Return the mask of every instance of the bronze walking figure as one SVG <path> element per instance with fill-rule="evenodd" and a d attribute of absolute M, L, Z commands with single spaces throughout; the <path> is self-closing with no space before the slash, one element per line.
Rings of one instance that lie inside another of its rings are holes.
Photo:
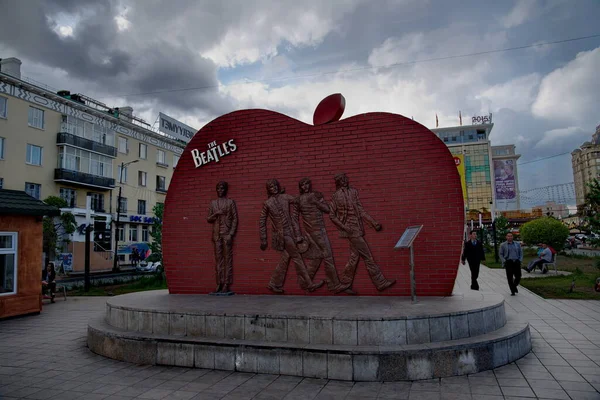
<path fill-rule="evenodd" d="M 293 208 L 299 213 L 299 215 L 305 235 L 305 239 L 309 242 L 309 246 L 306 252 L 302 253 L 302 258 L 305 259 L 310 278 L 313 279 L 320 265 L 324 262 L 328 288 L 331 292 L 336 293 L 348 290 L 351 285 L 351 283 L 341 284 L 334 263 L 333 254 L 323 218 L 323 213 L 329 213 L 330 209 L 324 198 L 322 193 L 318 192 L 312 190 L 312 181 L 308 178 L 303 178 L 299 183 L 299 187 L 300 195 L 294 200 L 296 207 Z"/>
<path fill-rule="evenodd" d="M 289 207 L 293 206 L 294 196 L 282 193 L 281 187 L 277 179 L 270 179 L 266 185 L 269 198 L 264 202 L 259 222 L 260 244 L 261 250 L 265 250 L 267 246 L 267 219 L 271 219 L 272 233 L 272 247 L 281 253 L 281 258 L 269 282 L 268 289 L 276 293 L 284 293 L 283 287 L 290 259 L 294 262 L 300 287 L 304 290 L 311 292 L 322 286 L 325 282 L 313 283 L 308 274 L 306 266 L 300 254 L 299 245 L 307 245 L 300 233 L 297 219 L 292 218 Z"/>
<path fill-rule="evenodd" d="M 238 223 L 238 218 L 236 205 L 234 200 L 227 198 L 228 187 L 228 183 L 224 181 L 219 181 L 216 187 L 218 198 L 211 201 L 208 213 L 207 221 L 213 225 L 212 239 L 214 246 L 217 293 L 228 293 L 233 280 L 233 269 L 232 265 L 233 253 L 233 238 L 236 232 Z"/>
<path fill-rule="evenodd" d="M 382 226 L 373 219 L 364 209 L 359 199 L 358 190 L 349 186 L 349 180 L 345 173 L 335 175 L 336 191 L 332 197 L 330 205 L 331 209 L 330 215 L 330 219 L 339 229 L 340 237 L 348 240 L 350 247 L 350 257 L 341 275 L 340 280 L 341 284 L 352 284 L 358 264 L 361 258 L 363 259 L 370 277 L 378 291 L 382 291 L 396 283 L 396 280 L 389 280 L 385 278 L 374 259 L 367 243 L 364 238 L 364 220 L 377 231 L 381 230 Z"/>

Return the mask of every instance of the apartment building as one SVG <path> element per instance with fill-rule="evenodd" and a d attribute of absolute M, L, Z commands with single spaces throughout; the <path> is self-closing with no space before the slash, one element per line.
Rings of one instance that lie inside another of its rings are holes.
<path fill-rule="evenodd" d="M 587 141 L 571 153 L 572 157 L 572 165 L 574 180 L 576 199 L 577 211 L 582 212 L 585 207 L 586 197 L 589 192 L 589 184 L 595 179 L 600 179 L 600 124 L 596 128 L 591 141 Z"/>
<path fill-rule="evenodd" d="M 78 226 L 86 223 L 88 215 L 94 227 L 91 270 L 111 270 L 116 250 L 121 263 L 128 264 L 131 247 L 146 249 L 150 240 L 149 231 L 154 219 L 152 210 L 155 204 L 163 202 L 175 167 L 186 144 L 152 130 L 150 125 L 135 116 L 131 107 L 111 108 L 100 102 L 80 94 L 73 94 L 66 90 L 55 91 L 21 76 L 21 63 L 17 58 L 0 59 L 0 188 L 23 190 L 33 197 L 43 200 L 50 196 L 61 196 L 69 206 L 62 210 L 75 214 Z M 85 246 L 83 229 L 72 234 L 72 242 L 60 251 L 71 255 L 73 270 L 83 270 Z M 117 209 L 120 211 L 120 227 L 116 230 Z M 118 245 L 115 250 L 114 234 L 117 233 Z M 122 192 L 118 208 L 119 186 Z"/>

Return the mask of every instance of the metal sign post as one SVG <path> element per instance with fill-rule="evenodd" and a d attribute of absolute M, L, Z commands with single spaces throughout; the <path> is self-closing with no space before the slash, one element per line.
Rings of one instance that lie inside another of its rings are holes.
<path fill-rule="evenodd" d="M 413 243 L 419 233 L 423 227 L 423 225 L 419 225 L 415 226 L 411 226 L 407 228 L 397 243 L 394 248 L 396 250 L 404 248 L 409 248 L 410 252 L 410 276 L 411 296 L 412 304 L 416 303 L 416 283 L 414 269 L 414 258 Z"/>

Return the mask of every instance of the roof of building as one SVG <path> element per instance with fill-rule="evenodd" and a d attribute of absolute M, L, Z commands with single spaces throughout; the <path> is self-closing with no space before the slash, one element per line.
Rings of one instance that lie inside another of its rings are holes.
<path fill-rule="evenodd" d="M 6 189 L 0 189 L 0 214 L 5 215 L 9 214 L 16 215 L 45 216 L 43 215 L 54 216 L 60 215 L 60 210 L 56 207 L 46 204 L 43 202 L 34 198 L 23 191 L 10 190 Z"/>

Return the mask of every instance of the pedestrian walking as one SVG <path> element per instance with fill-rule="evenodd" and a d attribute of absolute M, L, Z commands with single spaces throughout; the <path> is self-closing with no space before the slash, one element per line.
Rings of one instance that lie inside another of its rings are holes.
<path fill-rule="evenodd" d="M 523 252 L 519 242 L 514 242 L 512 233 L 508 233 L 506 236 L 506 241 L 500 245 L 500 258 L 505 269 L 508 283 L 512 297 L 518 292 L 518 288 L 521 278 L 521 265 L 523 258 Z"/>
<path fill-rule="evenodd" d="M 468 241 L 465 241 L 461 258 L 462 265 L 465 265 L 465 260 L 468 261 L 471 274 L 471 290 L 479 290 L 478 279 L 481 261 L 485 261 L 485 254 L 482 243 L 481 241 L 477 240 L 477 231 L 471 230 Z"/>

